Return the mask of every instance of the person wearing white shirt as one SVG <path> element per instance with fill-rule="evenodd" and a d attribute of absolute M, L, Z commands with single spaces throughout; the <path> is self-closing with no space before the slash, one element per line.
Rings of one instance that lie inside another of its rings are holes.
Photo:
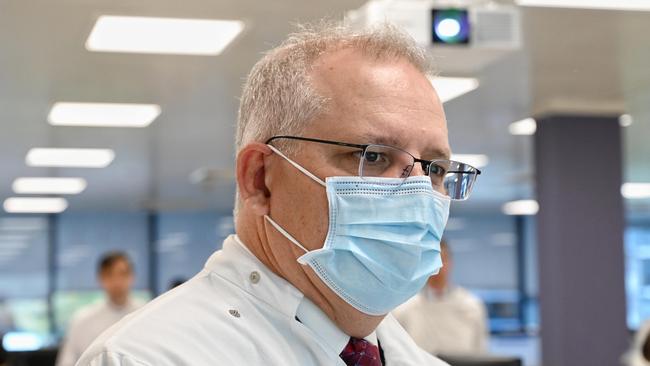
<path fill-rule="evenodd" d="M 442 241 L 441 246 L 444 266 L 437 275 L 431 277 L 427 284 L 418 295 L 396 309 L 393 314 L 418 345 L 428 352 L 439 355 L 458 356 L 473 356 L 487 353 L 489 338 L 489 331 L 487 325 L 487 313 L 485 305 L 479 298 L 460 286 L 455 286 L 450 283 L 450 277 L 453 266 L 452 257 L 446 242 Z"/>
<path fill-rule="evenodd" d="M 77 311 L 71 321 L 61 349 L 57 357 L 56 366 L 73 366 L 85 350 L 95 338 L 126 315 L 140 307 L 141 303 L 128 297 L 133 281 L 133 268 L 128 256 L 122 252 L 111 252 L 103 255 L 98 264 L 98 279 L 106 295 L 105 300 L 96 304 L 92 304 Z"/>
<path fill-rule="evenodd" d="M 246 81 L 240 103 L 237 133 L 235 235 L 225 239 L 222 249 L 213 254 L 199 274 L 130 315 L 99 337 L 80 359 L 78 366 L 93 365 L 342 365 L 375 366 L 386 365 L 446 365 L 442 361 L 420 349 L 388 312 L 417 293 L 441 264 L 439 243 L 448 215 L 451 199 L 466 199 L 480 171 L 470 166 L 448 160 L 450 153 L 443 107 L 428 78 L 432 69 L 426 52 L 408 36 L 389 24 L 373 29 L 356 30 L 342 25 L 306 26 L 264 56 L 253 68 Z"/>
<path fill-rule="evenodd" d="M 650 366 L 650 320 L 645 320 L 641 325 L 635 334 L 630 348 L 623 357 L 623 364 L 630 366 Z"/>

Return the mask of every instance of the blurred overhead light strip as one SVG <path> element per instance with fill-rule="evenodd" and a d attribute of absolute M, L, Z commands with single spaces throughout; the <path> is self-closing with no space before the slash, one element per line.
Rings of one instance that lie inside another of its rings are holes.
<path fill-rule="evenodd" d="M 489 160 L 488 156 L 481 154 L 453 154 L 451 159 L 457 161 L 467 164 L 471 165 L 476 168 L 480 168 L 484 167 L 488 164 Z"/>
<path fill-rule="evenodd" d="M 434 87 L 442 103 L 449 101 L 472 91 L 478 88 L 479 84 L 478 80 L 474 78 L 448 77 L 432 77 L 430 80 Z"/>
<path fill-rule="evenodd" d="M 633 183 L 624 183 L 621 188 L 621 193 L 625 199 L 650 199 L 650 183 Z"/>
<path fill-rule="evenodd" d="M 9 213 L 59 213 L 65 210 L 68 206 L 67 199 L 56 197 L 12 197 L 5 200 L 3 206 L 5 211 Z"/>
<path fill-rule="evenodd" d="M 19 178 L 14 181 L 12 186 L 14 193 L 19 194 L 78 194 L 85 190 L 87 186 L 86 180 L 82 178 L 56 178 L 38 177 L 25 177 L 23 178 Z"/>
<path fill-rule="evenodd" d="M 502 212 L 507 215 L 536 215 L 539 209 L 538 201 L 532 200 L 518 200 L 505 203 L 502 207 Z"/>
<path fill-rule="evenodd" d="M 509 133 L 513 135 L 534 135 L 536 131 L 537 127 L 536 121 L 532 118 L 528 118 L 509 124 Z"/>
<path fill-rule="evenodd" d="M 159 115 L 161 110 L 159 105 L 151 104 L 129 104 L 107 103 L 87 103 L 65 102 L 59 102 L 54 104 L 48 116 L 48 121 L 51 125 L 58 126 L 113 127 L 145 127 L 152 123 Z"/>
<path fill-rule="evenodd" d="M 595 9 L 612 10 L 646 11 L 650 11 L 650 2 L 647 0 L 516 0 L 516 3 L 521 6 L 542 7 L 569 8 Z"/>
<path fill-rule="evenodd" d="M 114 52 L 160 54 L 205 55 L 218 55 L 244 30 L 244 22 L 236 20 L 189 19 L 119 16 L 100 16 L 97 21 L 86 42 L 86 50 L 100 52 Z"/>
<path fill-rule="evenodd" d="M 113 160 L 115 156 L 113 150 L 107 149 L 84 149 L 62 148 L 34 148 L 28 151 L 26 158 L 26 165 L 34 167 L 64 167 L 87 168 L 103 168 L 109 165 Z"/>

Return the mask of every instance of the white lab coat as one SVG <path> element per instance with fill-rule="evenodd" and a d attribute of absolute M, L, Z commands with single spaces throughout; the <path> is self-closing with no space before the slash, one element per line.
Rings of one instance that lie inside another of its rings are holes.
<path fill-rule="evenodd" d="M 426 287 L 417 295 L 395 310 L 393 314 L 404 328 L 421 348 L 433 354 L 446 355 L 472 355 L 483 354 L 487 352 L 489 333 L 487 325 L 487 312 L 484 305 L 480 299 L 463 288 L 456 286 L 450 288 L 441 295 L 434 294 L 430 288 Z"/>
<path fill-rule="evenodd" d="M 85 353 L 76 365 L 109 366 L 234 365 L 331 365 L 346 366 L 339 356 L 346 341 L 340 337 L 342 332 L 317 308 L 305 300 L 300 291 L 265 267 L 234 235 L 225 240 L 222 250 L 213 254 L 202 271 L 186 283 L 152 301 L 142 309 L 128 316 L 99 337 Z M 442 366 L 447 364 L 419 349 L 393 317 L 388 315 L 372 336 L 377 338 L 384 353 L 387 366 L 427 365 Z"/>

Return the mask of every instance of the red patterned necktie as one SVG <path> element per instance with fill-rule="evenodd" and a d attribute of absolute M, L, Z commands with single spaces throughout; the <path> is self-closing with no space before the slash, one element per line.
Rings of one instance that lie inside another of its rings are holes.
<path fill-rule="evenodd" d="M 364 339 L 362 339 L 351 337 L 350 340 L 340 355 L 344 362 L 349 366 L 382 366 L 378 347 L 369 342 Z"/>

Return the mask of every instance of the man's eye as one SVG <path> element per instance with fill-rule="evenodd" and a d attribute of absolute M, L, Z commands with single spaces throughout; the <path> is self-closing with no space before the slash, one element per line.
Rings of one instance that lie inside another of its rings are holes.
<path fill-rule="evenodd" d="M 446 170 L 442 167 L 433 163 L 431 163 L 429 169 L 430 175 L 440 176 L 444 176 L 446 174 Z"/>
<path fill-rule="evenodd" d="M 366 152 L 365 156 L 365 160 L 369 162 L 375 162 L 379 160 L 380 156 L 380 154 L 375 152 Z"/>

